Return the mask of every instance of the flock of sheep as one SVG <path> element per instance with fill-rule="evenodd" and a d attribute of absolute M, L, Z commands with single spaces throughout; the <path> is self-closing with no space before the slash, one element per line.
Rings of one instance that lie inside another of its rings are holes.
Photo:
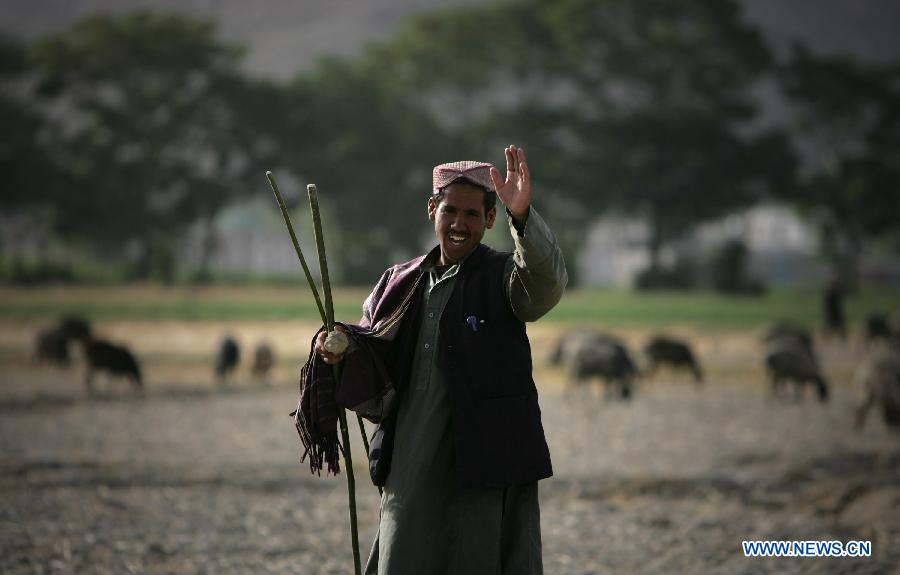
<path fill-rule="evenodd" d="M 50 363 L 67 368 L 71 363 L 71 348 L 81 346 L 86 365 L 85 385 L 89 393 L 95 392 L 93 383 L 96 372 L 104 372 L 111 376 L 121 377 L 129 380 L 137 391 L 143 391 L 143 381 L 139 362 L 136 357 L 126 346 L 112 343 L 96 337 L 88 320 L 77 316 L 67 316 L 58 321 L 56 325 L 38 332 L 35 345 L 37 363 Z M 231 335 L 224 335 L 215 351 L 214 370 L 216 380 L 224 385 L 240 363 L 240 346 Z M 264 383 L 275 363 L 274 351 L 267 342 L 260 342 L 255 350 L 250 373 Z"/>
<path fill-rule="evenodd" d="M 629 399 L 634 393 L 635 382 L 639 377 L 652 376 L 661 365 L 688 372 L 697 384 L 702 384 L 704 376 L 700 361 L 688 341 L 663 334 L 652 336 L 642 350 L 643 361 L 638 365 L 621 339 L 611 334 L 584 329 L 563 333 L 550 356 L 550 364 L 568 366 L 570 387 L 582 386 L 596 380 L 603 382 L 606 397 Z M 770 383 L 773 395 L 783 395 L 788 386 L 793 386 L 796 395 L 802 395 L 808 385 L 822 402 L 828 401 L 830 385 L 822 370 L 811 331 L 804 327 L 787 321 L 770 324 L 761 334 L 762 362 Z M 862 427 L 871 408 L 879 407 L 888 426 L 900 428 L 900 318 L 892 322 L 885 314 L 873 314 L 866 320 L 865 333 L 867 347 L 872 351 L 858 372 L 858 383 L 865 391 L 865 399 L 856 411 L 856 426 Z"/>
<path fill-rule="evenodd" d="M 650 375 L 663 365 L 689 370 L 698 384 L 703 380 L 702 369 L 689 344 L 683 340 L 661 335 L 652 338 L 643 349 L 648 365 L 645 370 L 639 370 L 623 341 L 613 335 L 589 330 L 579 330 L 565 333 L 559 340 L 550 358 L 550 363 L 554 365 L 569 364 L 570 380 L 573 384 L 583 384 L 597 377 L 605 383 L 606 396 L 618 396 L 624 399 L 630 398 L 633 393 L 635 379 L 640 375 Z"/>
<path fill-rule="evenodd" d="M 654 375 L 661 365 L 686 371 L 698 385 L 703 382 L 704 374 L 699 359 L 688 341 L 667 335 L 655 335 L 642 348 L 643 359 L 640 369 L 622 340 L 610 334 L 585 329 L 563 333 L 550 357 L 551 364 L 568 366 L 570 383 L 577 386 L 597 380 L 604 382 L 605 396 L 626 399 L 633 396 L 636 378 Z M 144 390 L 139 361 L 128 348 L 96 337 L 86 319 L 70 315 L 37 335 L 36 354 L 38 360 L 66 366 L 71 364 L 71 347 L 81 345 L 86 363 L 85 385 L 90 394 L 94 391 L 93 381 L 97 371 L 129 379 L 137 391 Z M 900 428 L 900 317 L 893 321 L 883 314 L 873 314 L 866 320 L 865 331 L 867 343 L 874 350 L 859 371 L 858 379 L 865 392 L 865 399 L 856 411 L 856 426 L 862 426 L 872 407 L 879 407 L 888 426 Z M 790 384 L 799 396 L 810 386 L 821 401 L 828 401 L 830 385 L 823 373 L 811 332 L 806 327 L 786 322 L 770 324 L 762 335 L 763 362 L 774 395 L 780 395 Z M 225 335 L 214 352 L 214 371 L 216 380 L 223 385 L 240 364 L 240 345 L 231 335 Z M 255 349 L 251 371 L 254 377 L 265 382 L 275 362 L 274 350 L 267 342 L 260 342 Z"/>

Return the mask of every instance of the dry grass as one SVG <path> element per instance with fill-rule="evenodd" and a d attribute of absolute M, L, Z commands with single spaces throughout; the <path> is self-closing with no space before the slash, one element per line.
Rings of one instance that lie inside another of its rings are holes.
<path fill-rule="evenodd" d="M 146 368 L 147 392 L 140 396 L 114 381 L 101 383 L 98 395 L 89 398 L 80 384 L 82 364 L 66 370 L 30 363 L 33 336 L 45 322 L 2 320 L 0 330 L 0 572 L 14 574 L 57 572 L 97 573 L 268 573 L 333 574 L 349 572 L 349 551 L 345 485 L 342 478 L 314 478 L 297 461 L 299 443 L 287 414 L 296 403 L 295 378 L 316 324 L 284 321 L 99 321 L 97 333 L 132 346 Z M 598 391 L 567 390 L 565 371 L 547 366 L 546 357 L 564 327 L 542 322 L 529 327 L 543 417 L 556 475 L 540 484 L 545 571 L 549 573 L 818 573 L 822 572 L 883 573 L 900 563 L 900 441 L 875 415 L 861 433 L 850 426 L 859 395 L 849 376 L 867 352 L 858 345 L 823 344 L 820 354 L 835 388 L 831 402 L 770 399 L 761 369 L 756 335 L 752 330 L 673 327 L 667 331 L 692 339 L 706 367 L 708 383 L 698 388 L 687 377 L 665 372 L 641 384 L 631 403 L 604 400 Z M 739 551 L 741 539 L 872 540 L 877 554 L 869 559 L 801 560 L 746 560 Z M 212 357 L 219 338 L 228 331 L 246 348 L 265 338 L 274 344 L 279 360 L 272 386 L 251 380 L 246 360 L 230 384 L 221 388 L 212 381 Z M 357 474 L 362 548 L 366 550 L 378 523 L 378 494 L 368 483 L 359 437 L 352 444 Z M 614 330 L 635 350 L 651 335 L 648 328 Z"/>

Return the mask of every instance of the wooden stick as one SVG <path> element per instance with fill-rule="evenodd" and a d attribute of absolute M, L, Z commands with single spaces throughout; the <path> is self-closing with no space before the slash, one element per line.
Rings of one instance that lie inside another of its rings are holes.
<path fill-rule="evenodd" d="M 315 191 L 315 186 L 310 186 L 312 190 L 310 197 L 311 207 L 316 204 L 312 211 L 319 255 L 328 313 L 320 298 L 317 287 L 313 279 L 300 246 L 284 202 L 272 173 L 267 171 L 266 176 L 275 196 L 296 252 L 317 305 L 323 323 L 328 331 L 332 331 L 334 318 L 333 303 L 325 258 L 324 243 L 321 232 L 321 223 Z M 349 437 L 344 410 L 339 408 L 339 420 L 344 444 L 346 448 L 342 448 L 347 469 L 351 531 L 355 573 L 361 575 L 360 564 L 355 493 L 355 480 L 352 467 L 352 456 L 350 450 Z M 368 453 L 368 444 L 362 419 L 358 416 L 363 442 Z M 333 376 L 336 382 L 340 381 L 340 368 L 336 364 L 333 368 Z"/>
<path fill-rule="evenodd" d="M 327 333 L 334 330 L 334 309 L 329 276 L 316 187 L 313 183 L 307 186 L 322 279 L 322 284 L 325 303 L 325 324 Z M 355 480 L 353 471 L 351 450 L 345 410 L 339 407 L 339 420 L 343 443 L 342 451 L 344 455 L 347 478 L 349 501 L 349 507 L 355 574 L 361 575 L 355 491 Z M 335 384 L 340 381 L 340 365 L 332 365 L 332 370 Z"/>
<path fill-rule="evenodd" d="M 318 290 L 309 269 L 295 233 L 287 210 L 283 199 L 273 175 L 271 171 L 266 171 L 266 177 L 275 196 L 298 257 L 313 295 L 323 322 L 324 324 L 326 319 L 326 314 L 319 296 Z"/>

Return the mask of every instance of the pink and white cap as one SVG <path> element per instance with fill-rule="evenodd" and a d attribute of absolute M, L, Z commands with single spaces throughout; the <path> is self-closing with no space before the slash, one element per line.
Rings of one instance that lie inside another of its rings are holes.
<path fill-rule="evenodd" d="M 433 172 L 433 191 L 436 192 L 446 187 L 458 179 L 464 179 L 474 184 L 485 188 L 490 192 L 495 192 L 494 186 L 490 176 L 490 169 L 492 165 L 488 163 L 476 161 L 459 161 L 439 165 L 434 167 Z"/>

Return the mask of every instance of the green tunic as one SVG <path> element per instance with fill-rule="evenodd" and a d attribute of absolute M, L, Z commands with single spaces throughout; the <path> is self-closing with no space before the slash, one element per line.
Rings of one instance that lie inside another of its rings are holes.
<path fill-rule="evenodd" d="M 405 389 L 399 408 L 391 468 L 382 496 L 380 525 L 365 572 L 372 575 L 435 574 L 495 575 L 542 573 L 540 526 L 537 483 L 505 488 L 471 488 L 458 485 L 454 468 L 455 453 L 446 375 L 437 367 L 435 353 L 440 343 L 439 321 L 459 272 L 459 263 L 440 274 L 432 262 L 425 262 L 429 269 L 429 283 L 423 297 L 421 323 L 410 383 Z M 523 321 L 535 321 L 558 302 L 567 280 L 563 259 L 555 237 L 532 207 L 525 228 L 517 231 L 510 217 L 510 226 L 516 248 L 506 267 L 507 295 L 516 316 Z"/>

